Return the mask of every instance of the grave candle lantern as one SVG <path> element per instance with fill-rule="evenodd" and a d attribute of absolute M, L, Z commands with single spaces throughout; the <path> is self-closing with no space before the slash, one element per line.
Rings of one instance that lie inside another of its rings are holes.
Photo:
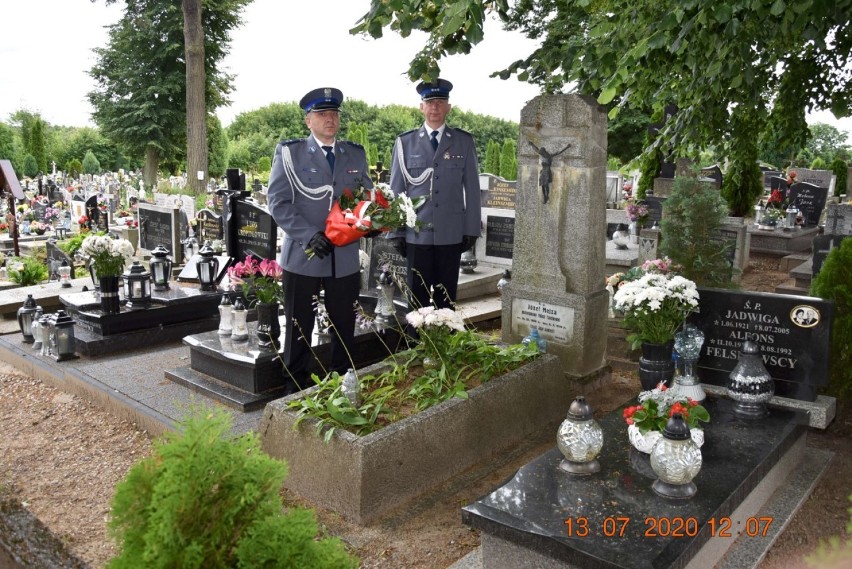
<path fill-rule="evenodd" d="M 28 294 L 24 304 L 17 310 L 17 319 L 23 338 L 23 343 L 34 343 L 34 338 L 32 331 L 32 325 L 37 312 L 42 309 L 36 303 L 32 294 Z"/>
<path fill-rule="evenodd" d="M 699 402 L 703 401 L 706 396 L 696 372 L 697 363 L 704 340 L 704 335 L 695 325 L 687 324 L 675 336 L 675 349 L 684 363 L 684 373 L 675 378 L 675 392 Z"/>
<path fill-rule="evenodd" d="M 54 359 L 58 362 L 76 358 L 79 357 L 75 354 L 76 344 L 74 329 L 74 320 L 62 309 L 56 314 L 56 318 L 50 321 L 52 344 L 51 348 L 55 347 L 53 354 Z"/>
<path fill-rule="evenodd" d="M 233 328 L 233 307 L 229 295 L 225 292 L 222 296 L 218 309 L 220 314 L 220 321 L 218 329 L 218 334 L 224 336 L 231 336 Z"/>
<path fill-rule="evenodd" d="M 232 319 L 233 317 L 231 339 L 234 341 L 244 341 L 248 339 L 248 331 L 246 321 L 247 315 L 247 311 L 241 298 L 238 297 L 234 300 L 232 312 Z"/>
<path fill-rule="evenodd" d="M 67 260 L 63 260 L 61 265 L 58 269 L 60 284 L 62 288 L 67 288 L 71 287 L 71 268 L 68 264 Z"/>
<path fill-rule="evenodd" d="M 384 269 L 378 277 L 377 292 L 377 302 L 375 312 L 376 321 L 382 325 L 388 324 L 391 320 L 395 312 L 393 301 L 394 289 L 394 283 L 390 272 Z"/>
<path fill-rule="evenodd" d="M 746 338 L 741 347 L 738 362 L 730 374 L 727 386 L 727 394 L 734 402 L 733 410 L 737 415 L 747 418 L 758 418 L 764 416 L 767 412 L 767 403 L 774 394 L 774 382 L 766 368 L 761 357 L 758 344 Z"/>
<path fill-rule="evenodd" d="M 127 308 L 132 310 L 145 309 L 149 307 L 151 303 L 151 273 L 144 268 L 138 260 L 128 268 L 122 276 L 124 285 L 124 290 Z"/>
<path fill-rule="evenodd" d="M 681 414 L 675 413 L 669 420 L 659 440 L 652 449 L 650 459 L 652 469 L 659 478 L 652 484 L 652 490 L 658 495 L 669 498 L 688 499 L 695 495 L 697 491 L 697 487 L 692 481 L 701 469 L 702 463 L 702 456 L 700 450 L 691 437 L 689 427 Z"/>
<path fill-rule="evenodd" d="M 469 250 L 465 251 L 461 254 L 460 262 L 460 266 L 461 272 L 466 274 L 470 274 L 474 273 L 478 263 L 475 253 L 474 247 L 471 247 Z"/>
<path fill-rule="evenodd" d="M 791 204 L 785 211 L 786 215 L 786 229 L 795 229 L 796 225 L 796 221 L 799 214 L 799 211 L 795 204 Z"/>
<path fill-rule="evenodd" d="M 576 475 L 589 475 L 599 471 L 600 467 L 597 457 L 603 445 L 603 432 L 600 426 L 593 418 L 592 408 L 586 401 L 584 396 L 578 396 L 570 406 L 566 418 L 559 427 L 557 434 L 557 445 L 565 458 L 558 464 L 561 471 Z"/>
<path fill-rule="evenodd" d="M 152 257 L 149 263 L 149 267 L 153 277 L 153 285 L 154 290 L 164 290 L 169 289 L 169 285 L 173 263 L 168 256 L 169 252 L 164 246 L 159 245 L 151 251 Z"/>
<path fill-rule="evenodd" d="M 215 281 L 218 270 L 218 259 L 215 258 L 213 248 L 208 240 L 199 252 L 200 258 L 196 263 L 196 268 L 201 290 L 208 291 L 213 290 L 215 286 Z"/>
<path fill-rule="evenodd" d="M 37 311 L 33 318 L 33 320 L 31 328 L 34 341 L 32 346 L 33 350 L 41 350 L 43 339 L 41 328 L 41 319 L 43 315 L 41 307 L 37 307 Z"/>

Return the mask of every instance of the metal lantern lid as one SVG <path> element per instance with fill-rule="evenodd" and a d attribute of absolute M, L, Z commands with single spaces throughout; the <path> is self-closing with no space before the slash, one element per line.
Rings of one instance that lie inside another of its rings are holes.
<path fill-rule="evenodd" d="M 215 252 L 210 241 L 205 241 L 202 247 L 199 252 L 200 255 L 205 258 L 212 258 L 215 254 Z"/>
<path fill-rule="evenodd" d="M 691 439 L 690 430 L 688 425 L 680 413 L 675 413 L 668 421 L 663 431 L 663 437 L 670 440 L 687 440 Z"/>
<path fill-rule="evenodd" d="M 220 306 L 232 306 L 232 301 L 231 303 L 230 296 L 226 293 L 224 294 L 223 294 L 220 302 Z"/>
<path fill-rule="evenodd" d="M 234 301 L 233 304 L 233 310 L 236 311 L 245 311 L 246 309 L 244 304 L 242 298 L 238 296 Z"/>
<path fill-rule="evenodd" d="M 574 400 L 570 406 L 566 418 L 577 421 L 587 421 L 593 419 L 593 410 L 586 400 L 584 396 L 580 395 Z"/>
<path fill-rule="evenodd" d="M 151 255 L 156 258 L 161 259 L 165 259 L 169 254 L 169 250 L 162 245 L 159 245 L 151 251 Z"/>
<path fill-rule="evenodd" d="M 135 280 L 140 280 L 145 279 L 146 275 L 150 279 L 150 273 L 138 260 L 134 260 L 129 268 L 125 271 L 124 276 L 128 278 L 132 277 Z"/>
<path fill-rule="evenodd" d="M 35 300 L 32 295 L 33 294 L 28 294 L 25 300 L 23 306 L 18 310 L 25 312 L 35 312 L 37 308 L 39 308 Z"/>
<path fill-rule="evenodd" d="M 60 327 L 67 326 L 73 326 L 74 322 L 72 318 L 63 310 L 59 310 L 55 316 L 54 322 L 54 326 Z"/>

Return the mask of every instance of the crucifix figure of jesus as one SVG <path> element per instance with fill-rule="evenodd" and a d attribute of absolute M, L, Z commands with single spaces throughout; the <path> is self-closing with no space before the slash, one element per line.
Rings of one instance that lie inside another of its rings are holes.
<path fill-rule="evenodd" d="M 541 158 L 541 167 L 539 181 L 543 195 L 543 203 L 547 203 L 549 199 L 550 189 L 550 185 L 553 181 L 551 168 L 553 158 L 559 155 L 569 148 L 570 144 L 566 145 L 562 150 L 552 154 L 544 147 L 540 148 L 530 141 L 530 145 L 536 150 Z"/>

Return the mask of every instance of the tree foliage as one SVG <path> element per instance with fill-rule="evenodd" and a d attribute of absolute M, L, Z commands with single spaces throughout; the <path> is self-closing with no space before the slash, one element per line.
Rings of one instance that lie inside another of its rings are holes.
<path fill-rule="evenodd" d="M 774 136 L 800 149 L 807 140 L 806 110 L 829 109 L 837 116 L 848 116 L 852 110 L 852 75 L 848 71 L 852 46 L 849 24 L 852 0 L 732 0 L 720 2 L 710 0 L 626 1 L 554 0 L 451 0 L 439 2 L 371 0 L 371 8 L 351 31 L 380 37 L 386 27 L 404 37 L 419 29 L 429 34 L 424 47 L 410 63 L 408 74 L 413 79 L 433 79 L 440 73 L 439 59 L 455 53 L 466 53 L 483 39 L 483 20 L 490 13 L 501 19 L 506 29 L 518 31 L 540 43 L 534 51 L 495 74 L 507 80 L 511 75 L 540 86 L 543 92 L 559 93 L 567 86 L 578 93 L 596 96 L 601 104 L 611 105 L 610 119 L 624 110 L 650 107 L 658 119 L 667 105 L 675 104 L 680 110 L 643 152 L 672 148 L 676 155 L 689 156 L 710 145 L 728 151 L 735 137 L 733 115 L 751 115 L 754 130 L 748 135 L 754 139 L 771 127 Z"/>
<path fill-rule="evenodd" d="M 26 151 L 34 157 L 40 171 L 47 172 L 46 137 L 46 123 L 38 115 L 31 123 L 29 136 Z"/>
<path fill-rule="evenodd" d="M 503 142 L 500 156 L 499 171 L 499 176 L 507 180 L 516 180 L 517 176 L 517 156 L 516 145 L 514 141 L 508 139 Z"/>
<path fill-rule="evenodd" d="M 34 178 L 37 174 L 39 170 L 37 161 L 33 155 L 28 152 L 24 157 L 22 164 L 22 174 L 27 177 Z"/>
<path fill-rule="evenodd" d="M 82 169 L 83 173 L 90 174 L 99 174 L 101 170 L 101 166 L 98 160 L 95 156 L 93 152 L 90 150 L 85 153 L 82 163 Z"/>
<path fill-rule="evenodd" d="M 846 192 L 848 177 L 848 163 L 840 158 L 836 158 L 831 164 L 830 168 L 836 177 L 834 195 L 839 197 L 842 194 Z"/>
<path fill-rule="evenodd" d="M 500 148 L 497 142 L 490 139 L 487 144 L 485 159 L 482 169 L 483 172 L 499 175 L 500 152 Z"/>
<path fill-rule="evenodd" d="M 312 511 L 297 509 L 284 513 L 279 492 L 286 474 L 286 465 L 261 452 L 258 434 L 252 433 L 230 438 L 231 417 L 223 411 L 197 411 L 184 422 L 182 433 L 169 433 L 155 444 L 153 455 L 138 462 L 116 489 L 109 528 L 120 548 L 120 554 L 107 565 L 111 569 L 154 567 L 221 569 L 235 567 L 246 569 L 267 567 L 356 568 L 356 561 L 348 556 L 339 540 L 335 538 L 316 540 L 318 529 Z"/>

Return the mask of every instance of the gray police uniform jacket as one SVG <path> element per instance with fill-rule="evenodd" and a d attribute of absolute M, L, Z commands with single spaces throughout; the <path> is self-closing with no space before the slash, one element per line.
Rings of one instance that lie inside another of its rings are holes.
<path fill-rule="evenodd" d="M 408 229 L 405 233 L 407 243 L 423 245 L 449 245 L 461 243 L 463 235 L 479 236 L 481 232 L 481 221 L 479 171 L 475 145 L 471 133 L 446 126 L 436 152 L 432 150 L 430 136 L 424 125 L 420 128 L 401 134 L 394 148 L 391 164 L 390 186 L 396 196 L 405 191 L 412 198 L 423 196 L 428 198 L 416 214 L 421 225 L 420 230 Z M 410 185 L 401 171 L 398 154 L 400 142 L 402 146 L 405 166 L 411 178 L 417 178 L 429 167 L 434 169 L 431 177 L 416 185 Z M 402 231 L 389 236 L 403 236 Z"/>
<path fill-rule="evenodd" d="M 316 277 L 340 277 L 350 275 L 359 270 L 358 241 L 342 247 L 334 247 L 333 254 L 322 259 L 315 257 L 309 260 L 305 252 L 311 238 L 318 232 L 325 230 L 325 222 L 332 205 L 346 189 L 355 190 L 359 185 L 368 188 L 374 187 L 369 176 L 365 149 L 356 143 L 337 140 L 334 146 L 335 167 L 332 173 L 321 145 L 311 136 L 305 139 L 283 141 L 276 146 L 268 188 L 268 208 L 276 223 L 286 233 L 278 260 L 283 269 L 298 274 Z M 304 188 L 315 189 L 328 184 L 333 191 L 316 195 L 294 188 L 285 170 L 283 149 L 289 148 L 293 173 Z"/>

